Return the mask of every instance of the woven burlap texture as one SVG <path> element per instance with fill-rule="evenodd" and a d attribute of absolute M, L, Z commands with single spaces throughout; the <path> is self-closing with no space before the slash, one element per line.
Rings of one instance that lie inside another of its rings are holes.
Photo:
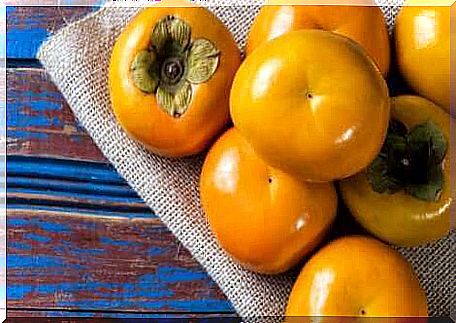
<path fill-rule="evenodd" d="M 242 317 L 258 317 L 273 316 L 267 320 L 277 321 L 284 311 L 290 290 L 295 277 L 291 274 L 272 276 L 259 275 L 246 270 L 235 263 L 218 245 L 208 226 L 199 202 L 198 181 L 204 156 L 177 160 L 162 158 L 149 153 L 126 135 L 117 122 L 111 109 L 107 80 L 109 60 L 114 43 L 122 29 L 141 8 L 117 8 L 107 6 L 79 21 L 71 23 L 53 35 L 43 44 L 38 55 L 43 65 L 69 104 L 75 115 L 107 158 L 138 194 L 153 210 L 217 283 Z M 412 262 L 427 293 L 431 315 L 449 315 L 452 285 L 451 260 L 454 256 L 454 244 L 447 238 L 438 243 L 422 248 L 399 250 Z M 227 25 L 241 48 L 243 48 L 247 32 L 259 8 L 258 4 L 254 5 L 209 6 L 211 10 Z M 391 29 L 401 1 L 381 1 L 382 9 Z"/>

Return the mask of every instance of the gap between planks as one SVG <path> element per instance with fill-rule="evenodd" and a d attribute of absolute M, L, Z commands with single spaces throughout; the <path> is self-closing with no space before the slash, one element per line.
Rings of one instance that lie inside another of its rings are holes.
<path fill-rule="evenodd" d="M 158 217 L 152 215 L 150 218 L 144 217 L 132 217 L 117 215 L 118 216 L 103 215 L 87 212 L 83 210 L 77 213 L 75 212 L 68 212 L 56 210 L 38 210 L 22 209 L 19 207 L 12 208 L 8 206 L 7 211 L 7 217 L 12 217 L 17 215 L 21 215 L 25 213 L 29 216 L 46 216 L 55 218 L 66 217 L 88 219 L 93 219 L 103 221 L 107 220 L 113 222 L 123 222 L 126 220 L 129 222 L 145 222 L 158 225 L 165 226 Z"/>

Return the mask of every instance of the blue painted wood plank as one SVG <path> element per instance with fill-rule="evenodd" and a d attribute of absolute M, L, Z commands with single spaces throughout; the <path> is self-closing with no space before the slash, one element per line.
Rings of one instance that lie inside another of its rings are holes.
<path fill-rule="evenodd" d="M 108 204 L 112 203 L 113 204 L 119 203 L 128 205 L 129 204 L 144 203 L 140 198 L 136 196 L 132 197 L 124 196 L 98 195 L 100 194 L 82 193 L 77 190 L 67 191 L 62 191 L 48 190 L 43 187 L 35 188 L 13 187 L 7 184 L 7 194 L 13 196 L 24 195 L 37 196 L 41 196 L 45 195 L 52 199 L 56 198 L 64 200 L 73 200 L 77 201 L 84 200 L 89 201 L 95 203 L 99 202 Z"/>
<path fill-rule="evenodd" d="M 8 210 L 21 210 L 25 213 L 38 211 L 43 213 L 48 212 L 56 212 L 60 214 L 72 214 L 80 216 L 91 216 L 101 218 L 109 218 L 113 219 L 122 218 L 126 218 L 132 220 L 138 218 L 149 219 L 158 218 L 151 210 L 146 207 L 142 208 L 137 208 L 133 207 L 123 208 L 116 207 L 112 208 L 101 207 L 93 204 L 87 205 L 79 203 L 76 205 L 61 205 L 62 203 L 53 204 L 49 201 L 45 201 L 45 203 L 38 203 L 29 199 L 23 200 L 8 198 Z"/>
<path fill-rule="evenodd" d="M 138 206 L 137 204 L 143 204 L 143 201 L 139 197 L 135 197 L 100 195 L 96 195 L 84 193 L 79 193 L 76 191 L 48 191 L 40 188 L 36 189 L 17 187 L 11 187 L 7 184 L 7 197 L 20 197 L 29 196 L 33 199 L 43 199 L 67 201 L 78 203 L 81 201 L 86 201 L 86 203 L 97 204 L 95 205 L 104 204 L 111 205 L 115 207 L 124 207 L 128 209 L 129 205 Z"/>
<path fill-rule="evenodd" d="M 41 158 L 37 157 L 33 158 L 23 156 L 7 155 L 7 172 L 8 176 L 28 177 L 47 179 L 54 179 L 71 180 L 101 184 L 106 184 L 123 186 L 127 185 L 123 178 L 120 176 L 110 164 L 82 161 L 46 158 Z"/>
<path fill-rule="evenodd" d="M 8 280 L 7 300 L 10 308 L 25 308 L 62 310 L 66 309 L 108 311 L 133 311 L 153 313 L 191 312 L 210 313 L 232 313 L 233 309 L 215 284 L 192 258 L 189 253 L 178 245 L 169 231 L 165 229 L 158 219 L 111 220 L 53 212 L 27 211 L 16 209 L 8 209 L 8 256 L 7 260 Z"/>
<path fill-rule="evenodd" d="M 221 322 L 226 323 L 240 323 L 241 319 L 233 313 L 218 313 L 214 314 L 210 313 L 184 313 L 180 314 L 170 313 L 142 313 L 120 312 L 103 312 L 61 311 L 30 311 L 8 311 L 8 317 L 11 318 L 24 318 L 24 321 L 19 321 L 16 323 L 28 323 L 30 322 L 25 320 L 32 318 L 35 320 L 39 317 L 43 319 L 49 317 L 71 317 L 74 323 L 81 322 L 77 319 L 90 318 L 99 318 L 106 319 L 110 318 L 117 319 L 122 319 L 121 323 L 137 323 L 139 318 L 141 323 L 188 323 L 190 319 L 192 323 L 217 323 Z M 103 321 L 99 323 L 107 323 L 107 321 Z M 93 323 L 98 323 L 95 321 L 90 321 Z"/>
<path fill-rule="evenodd" d="M 62 96 L 42 69 L 7 69 L 7 145 L 8 153 L 12 154 L 80 159 L 92 161 L 107 161 L 80 124 L 76 121 L 72 112 Z"/>
<path fill-rule="evenodd" d="M 20 59 L 26 59 L 35 58 L 39 48 L 45 39 L 63 26 L 84 16 L 100 8 L 94 4 L 94 6 L 76 7 L 54 7 L 50 6 L 46 7 L 33 6 L 29 7 L 11 6 L 7 7 L 6 11 L 7 15 L 7 34 L 6 38 L 7 58 Z"/>
<path fill-rule="evenodd" d="M 8 188 L 17 189 L 30 189 L 48 192 L 70 192 L 78 194 L 82 194 L 95 195 L 103 197 L 121 197 L 132 198 L 141 201 L 133 190 L 127 185 L 116 185 L 100 183 L 96 185 L 90 182 L 80 181 L 71 181 L 59 179 L 49 179 L 43 180 L 42 178 L 36 177 L 8 176 Z"/>
<path fill-rule="evenodd" d="M 8 287 L 8 307 L 41 309 L 55 311 L 67 309 L 85 312 L 115 311 L 159 313 L 189 312 L 216 313 L 233 313 L 231 306 L 206 273 L 176 241 L 172 235 L 118 175 L 113 168 L 104 163 L 90 163 L 57 159 L 53 157 L 80 159 L 106 162 L 83 129 L 75 120 L 65 101 L 41 69 L 8 69 L 8 152 L 14 154 L 8 157 Z M 87 13 L 88 9 L 32 8 L 10 8 L 8 13 L 7 58 L 27 61 L 32 59 L 44 38 L 65 23 L 66 17 L 77 18 Z M 23 156 L 43 156 L 51 158 L 32 158 Z"/>
<path fill-rule="evenodd" d="M 107 217 L 112 216 L 116 217 L 147 218 L 155 217 L 152 210 L 138 197 L 136 193 L 116 172 L 110 165 L 102 163 L 67 160 L 56 160 L 47 158 L 14 156 L 7 156 L 7 200 L 9 207 L 36 210 L 53 210 L 57 208 L 62 212 L 76 212 Z"/>

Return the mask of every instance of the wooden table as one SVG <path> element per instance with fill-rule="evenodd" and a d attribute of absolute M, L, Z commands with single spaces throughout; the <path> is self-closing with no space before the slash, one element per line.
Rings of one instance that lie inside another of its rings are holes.
<path fill-rule="evenodd" d="M 7 280 L 8 316 L 137 317 L 195 317 L 219 315 L 233 315 L 233 309 L 217 286 L 159 220 L 109 164 L 83 129 L 74 118 L 67 104 L 35 58 L 38 47 L 49 34 L 65 24 L 97 9 L 96 7 L 7 7 L 7 215 L 8 237 Z"/>

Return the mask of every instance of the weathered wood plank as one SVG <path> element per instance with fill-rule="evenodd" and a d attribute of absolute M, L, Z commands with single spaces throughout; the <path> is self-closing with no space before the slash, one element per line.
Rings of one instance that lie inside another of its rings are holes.
<path fill-rule="evenodd" d="M 109 164 L 68 160 L 61 160 L 33 157 L 14 156 L 8 155 L 7 160 L 7 197 L 8 205 L 25 209 L 39 208 L 44 210 L 57 207 L 66 212 L 87 212 L 96 216 L 135 217 L 154 217 L 153 213 L 121 177 L 116 172 Z"/>
<path fill-rule="evenodd" d="M 105 0 L 41 0 L 32 2 L 29 0 L 3 0 L 6 6 L 26 6 L 37 5 L 38 3 L 42 6 L 95 6 L 99 6 L 106 2 Z"/>
<path fill-rule="evenodd" d="M 9 70 L 8 72 L 8 215 L 9 223 L 8 296 L 10 308 L 71 309 L 90 311 L 119 309 L 124 311 L 171 312 L 193 311 L 208 312 L 232 311 L 230 305 L 204 271 L 184 250 L 184 256 L 175 257 L 180 248 L 175 239 L 144 203 L 136 195 L 110 165 L 102 163 L 50 158 L 35 158 L 31 156 L 45 156 L 105 161 L 84 130 L 77 124 L 64 100 L 40 69 Z"/>
<path fill-rule="evenodd" d="M 107 161 L 85 131 L 78 123 L 65 100 L 42 69 L 7 69 L 7 149 L 9 154 L 40 156 L 45 156 L 57 158 L 72 158 L 80 160 Z"/>
<path fill-rule="evenodd" d="M 97 163 L 15 156 L 8 156 L 8 195 L 8 296 L 10 308 L 72 309 L 90 311 L 113 310 L 157 312 L 208 311 L 230 311 L 230 306 L 221 293 L 205 272 L 180 245 L 160 221 L 115 172 L 110 165 Z"/>
<path fill-rule="evenodd" d="M 71 311 L 56 311 L 16 310 L 7 312 L 8 322 L 12 318 L 16 319 L 10 322 L 29 323 L 27 319 L 33 317 L 35 323 L 43 322 L 44 323 L 49 323 L 47 317 L 59 317 L 64 318 L 71 317 L 73 322 L 83 322 L 88 323 L 83 318 L 91 318 L 90 323 L 99 323 L 92 319 L 101 318 L 103 319 L 98 322 L 103 323 L 110 323 L 106 318 L 121 319 L 160 319 L 158 322 L 169 323 L 180 323 L 187 322 L 190 318 L 192 323 L 214 323 L 219 322 L 222 317 L 224 323 L 240 323 L 242 320 L 233 313 L 189 313 L 183 314 L 165 313 L 161 314 L 153 313 L 112 312 L 93 312 Z M 19 318 L 25 318 L 22 320 Z"/>
<path fill-rule="evenodd" d="M 95 6 L 74 6 L 70 7 L 56 6 L 31 6 L 27 7 L 15 6 L 11 6 L 7 8 L 7 17 L 6 21 L 7 33 L 7 57 L 15 59 L 26 59 L 35 58 L 40 46 L 47 37 L 58 30 L 63 26 L 71 22 L 79 19 L 91 12 L 99 8 Z M 71 4 L 71 1 L 58 1 L 63 4 Z M 87 3 L 96 4 L 98 1 L 87 0 Z M 16 5 L 18 5 L 17 1 L 14 1 Z M 56 3 L 57 1 L 49 1 Z"/>
<path fill-rule="evenodd" d="M 120 311 L 124 310 L 154 313 L 190 312 L 215 313 L 221 312 L 232 313 L 232 308 L 216 285 L 185 249 L 180 247 L 172 235 L 157 218 L 127 220 L 123 219 L 103 219 L 53 211 L 8 209 L 8 257 L 7 261 L 8 277 L 8 308 L 60 310 L 76 309 L 86 311 Z"/>
<path fill-rule="evenodd" d="M 8 161 L 7 170 L 8 176 L 21 176 L 37 178 L 70 180 L 92 182 L 98 184 L 127 185 L 122 177 L 117 173 L 112 165 L 104 163 L 94 162 L 89 162 L 81 160 L 77 160 L 59 159 L 16 155 L 8 151 Z"/>

